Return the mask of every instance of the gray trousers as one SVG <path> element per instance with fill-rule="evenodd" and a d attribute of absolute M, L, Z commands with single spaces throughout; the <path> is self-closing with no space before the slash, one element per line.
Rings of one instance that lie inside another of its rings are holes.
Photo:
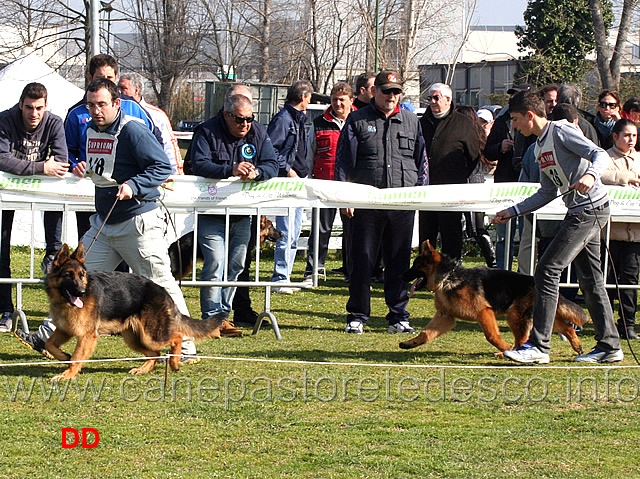
<path fill-rule="evenodd" d="M 585 298 L 585 303 L 593 321 L 597 346 L 601 350 L 607 352 L 620 349 L 618 332 L 614 322 L 613 313 L 604 284 L 600 254 L 600 239 L 601 229 L 607 224 L 610 215 L 608 203 L 594 209 L 588 209 L 574 215 L 567 215 L 563 221 L 558 232 L 540 259 L 534 275 L 535 283 L 535 299 L 533 311 L 533 327 L 529 341 L 546 354 L 550 351 L 550 342 L 558 299 L 560 274 L 572 262 L 576 270 L 579 284 Z"/>

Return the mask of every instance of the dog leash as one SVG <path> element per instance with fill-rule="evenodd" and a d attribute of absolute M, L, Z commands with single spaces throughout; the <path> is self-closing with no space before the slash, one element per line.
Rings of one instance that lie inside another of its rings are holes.
<path fill-rule="evenodd" d="M 88 254 L 101 232 L 113 211 L 118 201 L 118 198 L 116 197 L 114 202 L 110 209 L 105 217 L 105 218 L 89 246 L 86 251 L 84 255 Z"/>

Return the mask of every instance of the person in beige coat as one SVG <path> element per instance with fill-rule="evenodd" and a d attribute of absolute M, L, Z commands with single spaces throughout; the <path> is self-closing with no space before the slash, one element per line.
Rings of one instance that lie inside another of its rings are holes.
<path fill-rule="evenodd" d="M 610 163 L 608 169 L 602 174 L 601 179 L 604 184 L 640 187 L 640 153 L 635 150 L 638 133 L 638 129 L 634 122 L 628 119 L 621 119 L 614 126 L 612 132 L 614 145 L 606 152 L 610 155 Z M 609 246 L 613 268 L 609 268 L 608 283 L 614 282 L 614 272 L 619 285 L 637 285 L 640 268 L 640 223 L 630 223 L 614 222 L 611 227 L 610 242 Z M 619 289 L 619 313 L 618 328 L 621 338 L 639 339 L 634 329 L 637 298 L 637 289 Z M 616 290 L 609 290 L 609 295 L 612 303 L 617 294 Z"/>

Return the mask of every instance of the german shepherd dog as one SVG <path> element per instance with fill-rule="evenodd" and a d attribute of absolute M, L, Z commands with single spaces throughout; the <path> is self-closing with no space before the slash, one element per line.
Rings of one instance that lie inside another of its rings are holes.
<path fill-rule="evenodd" d="M 191 273 L 193 265 L 193 258 L 194 236 L 193 231 L 181 237 L 180 239 L 170 245 L 169 252 L 172 273 L 175 279 L 179 280 L 184 278 Z M 265 241 L 277 242 L 283 235 L 266 216 L 261 215 L 260 220 L 260 245 L 263 245 Z M 202 260 L 203 258 L 199 246 L 197 249 L 197 259 Z"/>
<path fill-rule="evenodd" d="M 400 348 L 409 349 L 425 344 L 450 330 L 455 326 L 456 318 L 479 323 L 488 341 L 501 351 L 497 356 L 502 356 L 502 352 L 520 347 L 528 340 L 532 325 L 532 313 L 534 297 L 534 278 L 530 276 L 510 271 L 488 268 L 484 266 L 465 268 L 458 261 L 436 251 L 427 240 L 423 243 L 420 255 L 415 259 L 411 268 L 403 275 L 403 279 L 408 282 L 416 280 L 411 291 L 419 289 L 426 285 L 434 294 L 436 313 L 434 317 L 417 337 L 400 343 Z M 582 326 L 590 320 L 582 308 L 560 296 L 552 330 L 566 336 L 574 350 L 579 354 L 584 354 L 573 325 Z M 512 347 L 501 338 L 496 317 L 506 314 L 507 323 L 515 338 L 515 343 Z"/>
<path fill-rule="evenodd" d="M 56 328 L 45 344 L 46 349 L 59 361 L 80 361 L 89 359 L 100 335 L 119 333 L 130 348 L 149 357 L 159 356 L 161 348 L 169 346 L 173 355 L 168 362 L 174 371 L 178 371 L 183 336 L 190 336 L 196 339 L 221 337 L 221 330 L 230 327 L 224 315 L 219 319 L 200 321 L 181 314 L 166 290 L 149 279 L 132 273 L 97 271 L 87 273 L 84 258 L 84 247 L 81 242 L 72 255 L 65 243 L 54 259 L 51 270 L 46 280 L 46 290 L 50 303 L 50 314 Z M 73 363 L 62 373 L 51 380 L 70 380 L 80 372 L 83 363 Z M 129 374 L 142 374 L 150 372 L 155 367 L 156 359 L 148 359 L 140 367 L 130 369 Z M 59 347 L 75 336 L 77 340 L 76 348 L 71 357 Z"/>

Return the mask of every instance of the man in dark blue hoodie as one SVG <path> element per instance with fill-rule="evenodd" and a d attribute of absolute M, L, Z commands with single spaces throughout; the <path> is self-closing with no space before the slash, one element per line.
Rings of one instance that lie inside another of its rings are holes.
<path fill-rule="evenodd" d="M 30 83 L 23 90 L 18 104 L 0 114 L 0 171 L 18 175 L 47 175 L 62 178 L 68 170 L 66 142 L 61 118 L 47 111 L 47 91 L 44 85 L 37 83 Z M 14 210 L 2 210 L 2 235 L 0 251 L 0 277 L 7 278 L 11 277 L 10 262 L 10 241 L 14 215 Z M 45 237 L 47 245 L 47 254 L 53 254 L 60 248 L 61 228 L 61 214 L 57 212 L 45 212 Z M 0 331 L 11 331 L 14 308 L 11 296 L 11 284 L 0 284 Z"/>
<path fill-rule="evenodd" d="M 275 149 L 279 165 L 279 177 L 305 178 L 309 172 L 309 166 L 306 160 L 307 133 L 305 128 L 307 107 L 311 100 L 313 88 L 310 82 L 306 80 L 298 80 L 288 88 L 285 106 L 273 117 L 268 127 L 268 133 Z M 302 224 L 302 208 L 294 208 L 294 218 L 287 216 L 276 216 L 276 226 L 284 235 L 277 241 L 274 253 L 274 269 L 271 282 L 289 282 L 297 248 L 297 243 Z M 298 289 L 287 287 L 279 287 L 272 290 L 277 293 L 291 294 Z"/>
<path fill-rule="evenodd" d="M 143 123 L 125 114 L 121 109 L 118 87 L 108 78 L 97 78 L 89 84 L 86 97 L 86 106 L 91 115 L 86 134 L 86 165 L 85 176 L 90 177 L 95 185 L 95 203 L 96 213 L 90 217 L 90 228 L 81 240 L 87 248 L 86 266 L 89 271 L 101 270 L 112 271 L 124 260 L 135 273 L 148 278 L 166 289 L 182 314 L 189 315 L 183 295 L 171 272 L 165 233 L 166 226 L 164 214 L 155 202 L 160 196 L 160 186 L 171 174 L 172 168 L 162 146 Z M 198 361 L 193 341 L 189 341 L 186 347 L 183 340 L 183 362 L 191 364 Z M 45 351 L 38 349 L 31 344 L 36 336 L 42 341 L 43 327 L 37 333 L 21 338 L 23 343 L 47 355 Z M 105 223 L 99 235 L 97 230 Z"/>

